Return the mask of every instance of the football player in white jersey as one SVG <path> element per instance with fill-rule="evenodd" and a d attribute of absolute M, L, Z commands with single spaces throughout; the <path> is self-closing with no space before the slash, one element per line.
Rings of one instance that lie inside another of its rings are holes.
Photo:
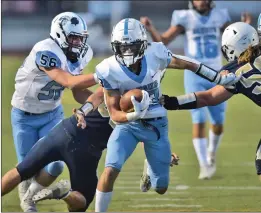
<path fill-rule="evenodd" d="M 167 68 L 188 69 L 210 80 L 220 84 L 231 85 L 239 80 L 234 74 L 225 76 L 221 76 L 220 74 L 195 60 L 182 56 L 174 55 L 160 42 L 154 42 L 148 45 L 146 31 L 143 25 L 135 19 L 127 18 L 119 22 L 115 27 L 112 33 L 112 38 L 111 42 L 114 55 L 104 60 L 96 66 L 96 73 L 101 85 L 104 86 L 105 100 L 111 119 L 117 124 L 108 140 L 105 168 L 99 180 L 96 193 L 96 199 L 95 212 L 101 212 L 106 211 L 110 202 L 114 183 L 123 165 L 135 149 L 139 141 L 143 141 L 148 164 L 148 168 L 147 179 L 158 194 L 163 194 L 167 191 L 169 180 L 169 168 L 171 157 L 170 144 L 168 138 L 168 121 L 166 115 L 166 109 L 160 105 L 159 100 L 161 93 L 160 87 L 161 73 Z M 134 107 L 134 112 L 125 113 L 119 108 L 119 103 L 122 93 L 135 88 L 142 89 L 143 97 L 142 101 L 138 103 L 132 95 L 131 99 Z"/>
<path fill-rule="evenodd" d="M 81 75 L 83 70 L 92 58 L 93 54 L 92 50 L 87 43 L 88 33 L 86 24 L 81 17 L 74 13 L 70 12 L 65 12 L 58 15 L 52 20 L 50 37 L 35 44 L 22 66 L 19 68 L 15 78 L 15 91 L 13 95 L 11 103 L 13 107 L 11 113 L 13 135 L 18 161 L 19 164 L 38 140 L 43 137 L 57 124 L 63 119 L 63 110 L 61 104 L 61 98 L 64 88 L 71 88 L 76 101 L 83 104 L 90 94 L 89 91 L 83 89 L 96 84 L 95 75 L 91 74 L 87 75 Z M 47 166 L 37 175 L 33 181 L 24 181 L 19 186 L 19 195 L 21 202 L 21 206 L 24 211 L 36 211 L 35 205 L 32 202 L 32 197 L 37 190 L 43 188 L 39 186 L 41 185 L 45 187 L 51 184 L 63 170 L 63 162 L 53 162 Z"/>
<path fill-rule="evenodd" d="M 221 38 L 221 31 L 230 23 L 230 18 L 227 10 L 214 8 L 214 2 L 210 0 L 203 0 L 199 1 L 189 1 L 189 10 L 184 10 L 174 11 L 172 16 L 171 25 L 167 31 L 160 35 L 147 17 L 142 17 L 141 21 L 150 33 L 154 41 L 161 41 L 166 45 L 179 35 L 185 33 L 184 51 L 186 56 L 196 59 L 205 64 L 217 70 L 219 70 L 222 66 L 222 61 L 221 46 L 220 42 Z M 216 152 L 223 134 L 223 124 L 225 117 L 226 101 L 216 106 L 210 106 L 198 109 L 191 110 L 192 121 L 193 125 L 193 143 L 199 163 L 200 168 L 199 179 L 207 179 L 212 177 L 216 170 Z M 184 77 L 185 93 L 190 93 L 198 91 L 207 90 L 215 86 L 215 84 L 205 80 L 185 69 Z M 210 118 L 209 140 L 207 140 L 206 131 L 207 111 L 209 112 Z M 251 22 L 251 16 L 246 13 L 241 16 L 247 23 Z"/>

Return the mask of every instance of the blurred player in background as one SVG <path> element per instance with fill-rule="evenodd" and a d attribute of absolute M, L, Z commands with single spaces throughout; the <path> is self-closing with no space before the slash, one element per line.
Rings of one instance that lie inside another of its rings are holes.
<path fill-rule="evenodd" d="M 96 197 L 95 212 L 102 212 L 107 210 L 112 197 L 113 185 L 119 174 L 123 165 L 133 152 L 140 141 L 143 141 L 149 169 L 145 169 L 145 174 L 143 177 L 142 191 L 147 192 L 151 185 L 157 193 L 164 194 L 167 190 L 169 182 L 169 166 L 171 159 L 170 145 L 168 137 L 168 121 L 166 115 L 166 109 L 158 102 L 161 95 L 160 83 L 163 71 L 167 68 L 185 69 L 186 68 L 211 81 L 221 84 L 233 84 L 234 81 L 238 81 L 237 77 L 233 74 L 232 75 L 222 76 L 214 70 L 195 60 L 187 57 L 172 54 L 161 42 L 156 42 L 148 43 L 146 31 L 143 25 L 138 21 L 129 17 L 120 21 L 113 29 L 111 41 L 114 56 L 104 59 L 101 63 L 96 66 L 96 73 L 101 85 L 104 86 L 105 102 L 112 120 L 117 123 L 109 139 L 107 149 L 105 168 L 99 180 L 96 193 Z M 136 101 L 134 96 L 130 97 L 134 107 L 134 112 L 124 112 L 120 109 L 119 102 L 121 97 L 125 92 L 136 88 L 141 89 L 143 96 L 141 102 Z"/>
<path fill-rule="evenodd" d="M 154 41 L 161 41 L 165 44 L 169 43 L 179 35 L 185 33 L 185 45 L 184 47 L 185 55 L 189 57 L 194 58 L 215 69 L 218 70 L 222 67 L 222 56 L 220 46 L 221 31 L 229 24 L 230 18 L 227 10 L 214 8 L 214 2 L 210 0 L 203 0 L 199 1 L 189 1 L 189 9 L 187 10 L 174 11 L 172 16 L 171 25 L 167 31 L 160 35 L 153 25 L 150 19 L 142 16 L 141 21 L 150 33 Z M 225 115 L 226 104 L 225 102 L 215 106 L 210 106 L 203 108 L 191 110 L 191 113 L 193 125 L 192 138 L 193 136 L 193 143 L 199 163 L 200 168 L 199 179 L 207 179 L 212 177 L 216 170 L 216 152 L 223 134 L 223 126 Z M 188 93 L 210 89 L 216 85 L 204 79 L 185 69 L 184 79 L 185 91 Z M 207 110 L 209 111 L 211 125 L 209 131 L 209 139 L 207 140 L 206 132 Z M 242 19 L 250 24 L 252 18 L 247 14 L 242 14 Z"/>
<path fill-rule="evenodd" d="M 15 78 L 15 91 L 12 98 L 12 110 L 11 115 L 13 135 L 18 161 L 19 164 L 38 140 L 43 137 L 57 124 L 62 120 L 64 115 L 61 103 L 61 98 L 64 88 L 68 88 L 72 89 L 75 100 L 83 104 L 90 94 L 88 90 L 82 90 L 85 88 L 96 84 L 94 74 L 77 76 L 81 74 L 84 68 L 92 58 L 93 54 L 92 50 L 87 43 L 88 36 L 86 23 L 76 13 L 66 12 L 58 15 L 52 20 L 50 37 L 37 43 L 33 48 L 21 67 L 19 68 Z M 63 170 L 63 162 L 59 161 L 48 164 L 33 180 L 23 181 L 19 186 L 19 196 L 21 203 L 21 208 L 25 211 L 37 211 L 32 201 L 32 196 L 41 188 L 40 185 L 45 187 L 51 184 Z"/>
<path fill-rule="evenodd" d="M 257 24 L 257 29 L 260 40 L 261 42 L 261 13 L 260 13 Z"/>
<path fill-rule="evenodd" d="M 242 75 L 241 79 L 234 85 L 236 86 L 226 88 L 218 85 L 206 91 L 193 93 L 176 97 L 169 97 L 164 94 L 164 105 L 168 110 L 189 109 L 193 109 L 208 106 L 213 106 L 223 102 L 229 99 L 236 94 L 242 94 L 246 96 L 256 104 L 261 107 L 261 46 L 257 31 L 251 26 L 242 22 L 238 22 L 233 24 L 232 24 L 226 28 L 222 37 L 222 51 L 224 56 L 230 63 L 222 68 L 222 70 L 226 70 L 237 75 Z M 255 162 L 257 173 L 261 179 L 261 139 L 257 147 Z M 259 16 L 258 27 L 260 26 L 260 18 Z M 184 101 L 181 100 L 186 100 L 186 104 Z"/>

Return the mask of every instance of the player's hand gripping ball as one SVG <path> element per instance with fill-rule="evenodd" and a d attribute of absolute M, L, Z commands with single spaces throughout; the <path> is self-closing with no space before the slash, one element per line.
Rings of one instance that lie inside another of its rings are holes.
<path fill-rule="evenodd" d="M 120 100 L 120 106 L 121 110 L 127 113 L 132 112 L 134 111 L 134 107 L 132 102 L 131 100 L 131 96 L 134 96 L 136 101 L 140 102 L 141 101 L 143 97 L 142 90 L 138 89 L 132 89 L 134 90 L 130 90 L 123 95 Z"/>

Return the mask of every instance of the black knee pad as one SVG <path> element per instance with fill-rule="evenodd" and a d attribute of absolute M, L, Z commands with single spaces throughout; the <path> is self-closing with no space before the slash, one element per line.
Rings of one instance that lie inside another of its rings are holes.
<path fill-rule="evenodd" d="M 261 175 L 261 139 L 257 147 L 256 156 L 255 163 L 256 167 L 257 175 Z"/>

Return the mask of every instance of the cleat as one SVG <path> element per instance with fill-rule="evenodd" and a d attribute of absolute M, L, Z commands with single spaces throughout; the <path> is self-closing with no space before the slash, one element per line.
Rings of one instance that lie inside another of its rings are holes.
<path fill-rule="evenodd" d="M 150 177 L 147 173 L 147 167 L 148 169 L 147 163 L 147 159 L 145 159 L 144 164 L 143 175 L 141 176 L 140 185 L 140 189 L 142 192 L 146 192 L 150 190 L 149 189 L 151 188 L 151 182 Z"/>
<path fill-rule="evenodd" d="M 28 189 L 30 185 L 32 180 L 30 179 L 26 180 L 25 180 L 21 182 L 18 186 L 18 193 L 20 201 L 22 201 L 22 200 Z"/>
<path fill-rule="evenodd" d="M 208 152 L 207 155 L 207 161 L 210 166 L 214 166 L 216 163 L 216 154 L 213 152 Z"/>
<path fill-rule="evenodd" d="M 33 202 L 36 203 L 40 201 L 46 200 L 49 199 L 62 199 L 68 195 L 71 190 L 71 186 L 69 181 L 67 180 L 61 180 L 49 188 L 46 188 L 37 193 L 33 198 Z"/>
<path fill-rule="evenodd" d="M 216 167 L 212 166 L 203 166 L 205 167 L 200 167 L 200 173 L 198 179 L 202 180 L 206 179 L 210 179 L 215 173 L 216 171 Z"/>
<path fill-rule="evenodd" d="M 24 196 L 23 197 L 20 204 L 21 207 L 24 212 L 37 212 L 37 211 L 34 201 L 32 199 L 34 195 L 34 192 L 29 189 L 28 189 Z"/>

